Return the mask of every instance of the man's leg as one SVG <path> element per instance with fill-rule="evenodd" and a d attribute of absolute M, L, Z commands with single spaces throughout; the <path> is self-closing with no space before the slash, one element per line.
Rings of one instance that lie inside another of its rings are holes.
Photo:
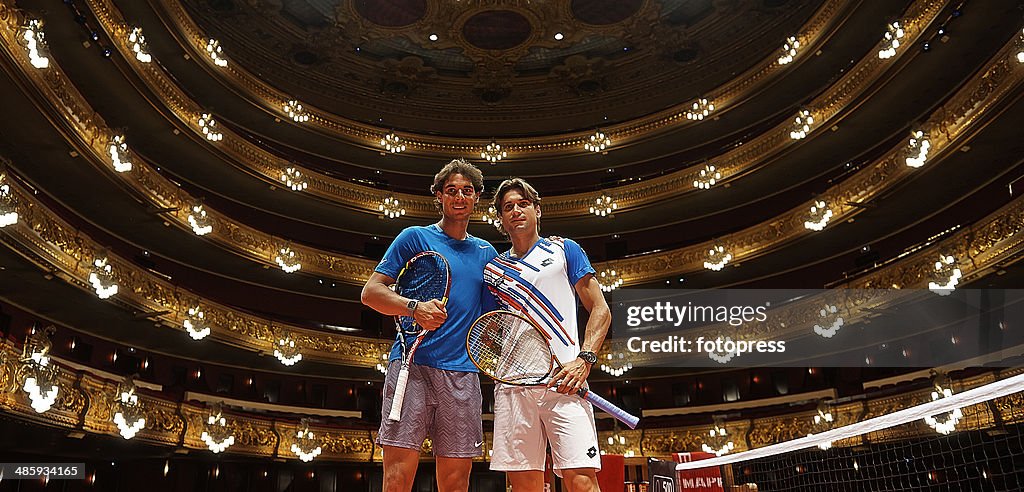
<path fill-rule="evenodd" d="M 482 455 L 483 436 L 481 418 L 482 397 L 480 388 L 479 377 L 476 373 L 431 369 L 427 372 L 437 405 L 430 434 L 436 465 L 436 479 L 440 492 L 464 492 L 468 490 L 473 458 Z"/>
<path fill-rule="evenodd" d="M 595 469 L 591 468 L 577 468 L 573 469 L 565 469 L 561 470 L 563 481 L 568 492 L 600 492 Z"/>
<path fill-rule="evenodd" d="M 596 473 L 601 467 L 601 457 L 591 404 L 576 396 L 548 392 L 541 410 L 542 418 L 552 453 L 552 462 L 555 473 L 561 476 L 567 492 L 590 492 L 599 491 Z"/>
<path fill-rule="evenodd" d="M 544 488 L 544 484 L 543 471 L 537 470 L 527 470 L 525 471 L 510 471 L 506 473 L 508 480 L 512 487 L 512 492 L 543 492 Z"/>
<path fill-rule="evenodd" d="M 419 460 L 419 450 L 383 445 L 383 492 L 409 492 L 412 488 Z"/>
<path fill-rule="evenodd" d="M 400 366 L 400 361 L 393 361 L 388 365 L 381 419 L 381 425 L 376 442 L 382 447 L 384 472 L 383 483 L 383 492 L 409 492 L 413 484 L 419 461 L 420 448 L 427 434 L 427 429 L 433 421 L 433 407 L 430 400 L 430 390 L 425 383 L 421 366 L 411 365 L 401 422 L 388 420 Z"/>
<path fill-rule="evenodd" d="M 472 458 L 464 458 L 436 457 L 436 478 L 439 492 L 467 492 L 469 485 L 469 478 L 472 467 Z"/>

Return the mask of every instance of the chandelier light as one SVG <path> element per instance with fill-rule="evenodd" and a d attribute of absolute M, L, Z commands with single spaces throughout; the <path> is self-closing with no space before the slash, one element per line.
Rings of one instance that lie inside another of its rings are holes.
<path fill-rule="evenodd" d="M 610 292 L 616 289 L 622 285 L 623 281 L 615 269 L 606 269 L 599 272 L 597 279 L 600 287 L 603 292 Z"/>
<path fill-rule="evenodd" d="M 834 336 L 844 324 L 845 320 L 838 312 L 838 306 L 827 304 L 819 310 L 819 321 L 814 325 L 813 329 L 816 334 L 825 338 L 830 338 Z"/>
<path fill-rule="evenodd" d="M 17 223 L 19 218 L 14 197 L 9 185 L 5 183 L 0 185 L 0 228 L 9 226 Z M 1 184 L 5 176 L 0 173 L 0 182 Z"/>
<path fill-rule="evenodd" d="M 290 167 L 286 167 L 280 178 L 292 191 L 301 191 L 307 189 L 308 183 L 302 174 L 297 168 L 288 166 Z"/>
<path fill-rule="evenodd" d="M 234 444 L 235 440 L 234 436 L 225 419 L 222 414 L 221 403 L 213 405 L 210 413 L 205 422 L 201 438 L 212 452 L 217 453 L 222 452 L 229 447 Z"/>
<path fill-rule="evenodd" d="M 605 356 L 606 361 L 599 366 L 602 371 L 615 377 L 620 377 L 629 370 L 633 368 L 632 363 L 624 361 L 625 357 L 623 353 L 619 352 L 614 355 L 610 353 Z"/>
<path fill-rule="evenodd" d="M 900 40 L 904 37 L 905 33 L 899 22 L 897 21 L 888 25 L 886 33 L 884 34 L 878 54 L 879 58 L 886 59 L 893 57 L 900 46 L 901 45 Z"/>
<path fill-rule="evenodd" d="M 597 130 L 594 134 L 590 135 L 584 144 L 584 148 L 589 151 L 597 153 L 605 151 L 605 149 L 611 145 L 611 140 L 603 131 Z"/>
<path fill-rule="evenodd" d="M 276 263 L 287 273 L 293 273 L 301 269 L 301 264 L 293 251 L 286 245 L 279 249 L 279 253 L 275 258 Z"/>
<path fill-rule="evenodd" d="M 321 446 L 313 433 L 309 430 L 309 418 L 303 418 L 300 422 L 300 427 L 296 434 L 295 440 L 291 447 L 292 452 L 296 454 L 302 462 L 310 462 L 317 456 L 321 454 L 322 450 Z"/>
<path fill-rule="evenodd" d="M 218 67 L 226 67 L 228 64 L 227 60 L 223 56 L 223 52 L 222 48 L 217 40 L 210 38 L 207 43 L 206 50 L 208 55 Z"/>
<path fill-rule="evenodd" d="M 924 417 L 925 423 L 939 434 L 947 435 L 954 431 L 959 422 L 964 417 L 960 408 L 956 408 L 939 416 L 928 416 Z M 932 370 L 933 386 L 933 390 L 931 393 L 931 400 L 934 401 L 953 396 L 952 386 L 945 373 Z"/>
<path fill-rule="evenodd" d="M 218 131 L 217 127 L 217 123 L 211 113 L 202 113 L 198 119 L 198 124 L 202 132 L 209 141 L 217 142 L 223 139 L 223 134 Z"/>
<path fill-rule="evenodd" d="M 907 166 L 914 168 L 919 168 L 925 164 L 931 145 L 928 133 L 921 130 L 914 130 L 911 134 L 906 152 L 907 156 L 905 160 Z"/>
<path fill-rule="evenodd" d="M 1018 62 L 1024 64 L 1024 49 L 1023 49 L 1017 53 L 1016 58 Z M 1024 31 L 1023 29 L 1021 35 L 1020 39 L 1024 41 Z"/>
<path fill-rule="evenodd" d="M 617 208 L 617 204 L 612 197 L 602 192 L 601 196 L 595 199 L 595 204 L 590 207 L 590 212 L 598 216 L 603 217 L 611 215 Z"/>
<path fill-rule="evenodd" d="M 283 106 L 284 111 L 294 122 L 306 122 L 310 119 L 308 112 L 306 112 L 300 102 L 296 100 L 288 100 Z"/>
<path fill-rule="evenodd" d="M 719 271 L 723 269 L 725 265 L 729 263 L 733 257 L 730 251 L 726 250 L 724 246 L 720 245 L 715 245 L 710 248 L 705 256 L 705 260 L 703 266 L 708 269 L 715 271 Z"/>
<path fill-rule="evenodd" d="M 196 235 L 201 236 L 208 234 L 213 230 L 212 220 L 206 212 L 202 203 L 197 203 L 192 206 L 187 219 L 189 224 Z"/>
<path fill-rule="evenodd" d="M 189 308 L 186 316 L 183 322 L 183 326 L 192 339 L 197 341 L 203 339 L 211 333 L 211 329 L 205 319 L 205 313 L 198 304 Z"/>
<path fill-rule="evenodd" d="M 111 158 L 111 162 L 114 170 L 120 173 L 131 171 L 133 166 L 130 160 L 127 146 L 124 135 L 114 135 L 109 145 L 109 151 Z"/>
<path fill-rule="evenodd" d="M 779 65 L 785 65 L 793 61 L 793 60 L 797 54 L 800 47 L 800 42 L 793 36 L 789 36 L 782 48 L 782 52 L 778 60 Z"/>
<path fill-rule="evenodd" d="M 152 57 L 148 50 L 148 46 L 142 33 L 142 29 L 139 27 L 134 27 L 129 34 L 127 39 L 137 59 L 138 60 L 143 63 L 149 63 L 152 61 Z"/>
<path fill-rule="evenodd" d="M 284 333 L 279 337 L 275 346 L 274 355 L 281 363 L 287 366 L 291 366 L 301 360 L 302 356 L 296 343 L 289 333 Z"/>
<path fill-rule="evenodd" d="M 813 417 L 812 432 L 808 434 L 808 437 L 828 431 L 834 427 L 835 419 L 827 402 L 823 400 L 818 402 L 816 414 Z M 817 444 L 817 447 L 822 450 L 829 450 L 832 446 L 832 441 L 822 441 Z"/>
<path fill-rule="evenodd" d="M 392 131 L 384 135 L 380 140 L 380 144 L 387 152 L 396 153 L 400 153 L 406 150 L 406 145 L 403 139 Z"/>
<path fill-rule="evenodd" d="M 799 140 L 805 138 L 811 130 L 814 120 L 808 109 L 801 109 L 795 118 L 793 128 L 790 133 L 791 140 Z"/>
<path fill-rule="evenodd" d="M 501 223 L 500 216 L 497 210 L 494 206 L 489 206 L 487 210 L 482 214 L 482 218 L 483 222 L 493 226 L 500 231 L 501 228 Z"/>
<path fill-rule="evenodd" d="M 119 287 L 114 278 L 112 271 L 112 267 L 109 262 L 106 252 L 102 252 L 94 259 L 92 271 L 89 276 L 89 281 L 100 299 L 106 299 L 117 293 Z"/>
<path fill-rule="evenodd" d="M 928 289 L 939 295 L 944 296 L 950 295 L 954 291 L 962 276 L 962 272 L 958 265 L 957 259 L 950 255 L 939 255 L 938 259 L 935 263 L 932 275 L 934 279 L 928 283 Z"/>
<path fill-rule="evenodd" d="M 31 407 L 38 413 L 43 413 L 49 410 L 56 401 L 60 388 L 58 368 L 50 364 L 49 352 L 52 347 L 51 336 L 55 331 L 54 326 L 49 326 L 37 332 L 34 327 L 31 333 L 26 339 L 21 360 L 24 379 L 22 388 L 28 395 Z"/>
<path fill-rule="evenodd" d="M 729 352 L 730 351 L 720 352 L 716 350 L 708 351 L 708 353 L 710 359 L 720 364 L 726 364 L 732 360 L 739 353 L 735 351 Z M 733 343 L 732 338 L 727 336 L 722 339 L 723 345 L 728 344 L 732 345 Z"/>
<path fill-rule="evenodd" d="M 124 381 L 118 388 L 112 407 L 114 411 L 113 421 L 117 426 L 123 438 L 127 440 L 133 438 L 139 430 L 145 428 L 146 422 L 144 411 L 136 393 L 136 388 L 132 376 L 127 376 Z"/>
<path fill-rule="evenodd" d="M 385 374 L 387 373 L 387 369 L 389 356 L 389 352 L 383 352 L 381 356 L 382 361 L 376 364 L 376 368 L 380 373 Z"/>
<path fill-rule="evenodd" d="M 378 210 L 386 217 L 390 219 L 394 219 L 406 215 L 406 210 L 402 208 L 398 199 L 392 196 L 389 196 L 384 198 L 378 206 Z"/>
<path fill-rule="evenodd" d="M 693 187 L 700 189 L 708 189 L 721 179 L 721 174 L 714 165 L 709 164 L 705 164 L 704 168 L 699 173 L 697 178 L 693 182 Z"/>
<path fill-rule="evenodd" d="M 42 22 L 36 18 L 28 22 L 23 31 L 22 35 L 22 39 L 29 56 L 32 66 L 38 69 L 46 69 L 49 65 L 49 57 L 48 47 L 42 29 Z"/>
<path fill-rule="evenodd" d="M 833 216 L 833 211 L 829 208 L 824 200 L 815 200 L 813 204 L 810 207 L 808 218 L 804 223 L 804 227 L 809 230 L 816 231 L 822 231 Z"/>
<path fill-rule="evenodd" d="M 484 148 L 481 154 L 481 158 L 482 158 L 493 164 L 508 156 L 507 152 L 502 149 L 501 145 L 492 139 Z"/>
<path fill-rule="evenodd" d="M 690 110 L 686 114 L 687 119 L 697 121 L 705 119 L 715 108 L 714 104 L 706 98 L 698 98 L 692 105 Z"/>
<path fill-rule="evenodd" d="M 713 429 L 709 431 L 708 439 L 702 444 L 702 448 L 705 452 L 714 454 L 718 457 L 728 453 L 734 449 L 734 443 L 730 440 L 722 418 L 715 416 Z"/>

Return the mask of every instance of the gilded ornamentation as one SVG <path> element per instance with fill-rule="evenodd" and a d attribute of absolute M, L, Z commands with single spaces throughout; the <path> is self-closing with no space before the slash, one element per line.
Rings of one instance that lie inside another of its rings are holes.
<path fill-rule="evenodd" d="M 297 252 L 307 270 L 328 275 L 348 282 L 359 283 L 368 277 L 374 265 L 371 261 L 334 256 L 313 250 Z M 740 253 L 747 258 L 770 249 L 770 245 L 789 239 L 801 231 L 793 226 L 795 214 L 786 214 L 787 218 L 752 228 L 746 235 L 740 233 L 733 239 L 744 250 Z M 649 276 L 682 273 L 693 270 L 699 262 L 695 262 L 691 249 L 703 250 L 705 245 L 698 245 L 691 248 L 663 253 L 671 256 L 671 260 L 650 262 L 650 258 L 641 257 L 629 262 L 639 268 L 615 268 L 619 271 L 630 272 L 640 270 L 634 275 L 623 275 L 627 282 L 648 280 Z M 250 229 L 231 223 L 219 224 L 224 231 L 222 239 L 229 247 L 239 249 L 262 261 L 270 261 L 273 239 Z M 187 207 L 181 206 L 188 202 L 179 190 L 168 183 L 156 183 L 160 178 L 153 172 L 140 173 L 144 189 L 161 201 L 180 209 L 175 216 L 183 227 L 187 220 Z M 864 200 L 874 194 L 863 191 L 869 188 L 879 192 L 891 181 L 883 178 L 891 173 L 892 159 L 887 159 L 874 172 L 865 177 L 863 186 L 845 187 L 845 194 L 832 201 L 845 204 L 852 195 L 859 195 L 856 200 Z M 649 186 L 655 186 L 667 193 L 674 189 L 682 189 L 675 183 L 655 183 L 658 179 L 648 181 L 619 200 L 624 206 L 632 201 L 637 205 L 645 203 L 647 199 L 662 199 L 661 193 L 651 195 Z M 1005 69 L 986 72 L 984 87 L 989 87 L 1009 70 Z M 80 104 L 70 106 L 86 110 L 83 99 L 76 95 L 64 97 Z M 558 213 L 560 203 L 556 200 L 547 205 L 548 214 Z M 765 151 L 757 142 L 746 145 L 759 154 Z M 575 197 L 567 197 L 566 201 L 577 208 L 577 202 L 586 202 Z M 260 157 L 259 151 L 249 149 L 250 157 Z M 110 16 L 109 21 L 115 26 L 120 25 Z M 97 130 L 92 133 L 109 133 L 109 130 Z M 857 213 L 846 208 L 845 215 Z M 416 196 L 415 201 L 429 201 Z M 433 214 L 433 204 L 426 204 L 430 209 Z M 65 93 L 70 89 L 60 85 Z M 982 91 L 983 96 L 993 91 Z M 579 204 L 580 210 L 586 204 Z"/>
<path fill-rule="evenodd" d="M 369 457 L 371 452 L 374 448 L 373 440 L 369 432 L 358 433 L 355 431 L 336 431 L 332 432 L 320 431 L 320 433 L 323 437 L 323 445 L 324 453 L 328 455 L 356 455 L 364 459 Z"/>
<path fill-rule="evenodd" d="M 803 437 L 812 431 L 812 421 L 808 416 L 798 415 L 764 421 L 756 421 L 748 438 L 751 446 L 755 448 Z"/>
<path fill-rule="evenodd" d="M 0 405 L 5 412 L 18 418 L 42 422 L 67 429 L 79 429 L 79 418 L 84 418 L 86 432 L 113 435 L 117 433 L 110 420 L 109 395 L 116 384 L 87 374 L 65 369 L 62 373 L 62 383 L 70 395 L 59 399 L 55 409 L 39 415 L 21 401 L 14 405 Z M 599 433 L 602 448 L 609 452 L 633 452 L 638 455 L 665 457 L 671 453 L 698 450 L 708 430 L 708 424 L 685 427 L 647 429 L 643 432 L 626 430 Z M 805 436 L 811 429 L 811 413 L 805 411 L 795 414 L 738 421 L 726 421 L 725 425 L 738 451 L 747 449 L 747 438 L 751 449 Z M 225 414 L 237 442 L 230 452 L 254 456 L 272 456 L 276 448 L 280 452 L 277 433 L 286 436 L 295 430 L 299 415 L 290 423 L 255 415 Z M 314 429 L 321 438 L 324 454 L 332 459 L 363 461 L 379 458 L 379 448 L 373 444 L 374 431 L 326 427 Z M 178 403 L 157 397 L 146 397 L 147 425 L 138 436 L 146 441 L 172 447 L 177 446 L 185 426 L 177 414 Z M 831 407 L 839 426 L 887 414 L 926 401 L 930 387 L 906 394 Z M 1017 393 L 986 403 L 964 407 L 960 430 L 988 429 L 996 424 L 993 407 L 1003 423 L 1010 424 L 1024 420 L 1024 393 Z M 184 405 L 181 409 L 189 424 L 184 446 L 197 450 L 205 450 L 206 446 L 198 437 L 207 414 L 207 408 Z M 934 434 L 921 422 L 873 433 L 866 437 L 873 442 L 885 442 Z M 975 387 L 995 380 L 992 374 L 983 374 L 954 384 L 958 388 Z M 837 448 L 862 444 L 864 439 L 858 437 L 833 443 Z M 430 456 L 432 444 L 428 438 L 421 450 L 422 456 Z M 614 434 L 624 438 L 606 446 L 607 439 Z M 2 344 L 0 353 L 14 353 L 8 344 Z M 490 449 L 491 436 L 487 435 L 486 449 Z M 1006 371 L 1003 377 L 1012 377 L 1015 371 Z M 82 391 L 73 387 L 78 380 Z"/>
<path fill-rule="evenodd" d="M 993 400 L 995 407 L 1002 422 L 1006 424 L 1014 424 L 1024 422 L 1024 393 L 1016 393 L 1011 395 Z"/>

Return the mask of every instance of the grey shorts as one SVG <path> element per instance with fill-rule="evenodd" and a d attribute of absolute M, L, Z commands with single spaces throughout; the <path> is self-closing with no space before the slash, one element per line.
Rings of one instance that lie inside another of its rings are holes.
<path fill-rule="evenodd" d="M 387 370 L 382 408 L 382 420 L 377 439 L 377 444 L 419 450 L 426 436 L 431 438 L 434 456 L 458 458 L 469 458 L 481 456 L 483 436 L 481 415 L 482 397 L 478 373 L 450 371 L 412 364 L 411 367 L 401 414 L 401 420 L 397 422 L 388 420 L 401 361 L 391 361 Z"/>

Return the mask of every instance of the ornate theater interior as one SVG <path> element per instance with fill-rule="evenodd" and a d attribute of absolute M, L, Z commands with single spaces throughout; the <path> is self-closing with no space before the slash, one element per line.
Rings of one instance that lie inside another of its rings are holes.
<path fill-rule="evenodd" d="M 741 453 L 861 422 L 1021 376 L 1024 318 L 1013 319 L 1012 293 L 1024 275 L 1024 3 L 1013 0 L 0 0 L 0 450 L 4 463 L 86 463 L 83 480 L 0 480 L 0 490 L 380 491 L 382 450 L 374 441 L 381 418 L 382 368 L 395 335 L 394 322 L 360 303 L 360 289 L 399 230 L 439 220 L 430 188 L 434 174 L 452 158 L 465 157 L 483 170 L 486 189 L 468 231 L 506 251 L 487 192 L 507 177 L 524 176 L 543 196 L 542 234 L 574 238 L 587 251 L 616 316 L 616 295 L 686 290 L 801 289 L 845 294 L 841 302 L 792 300 L 782 323 L 718 333 L 738 338 L 766 333 L 815 343 L 859 337 L 875 317 L 898 312 L 901 305 L 857 292 L 908 292 L 925 305 L 953 291 L 983 292 L 973 323 L 940 323 L 927 316 L 897 318 L 904 328 L 928 325 L 928 330 L 870 346 L 862 364 L 829 363 L 842 353 L 777 365 L 675 364 L 663 354 L 632 353 L 613 329 L 590 376 L 591 390 L 643 419 L 632 431 L 599 412 L 598 438 L 624 492 L 646 490 L 648 458 L 671 460 L 682 452 Z M 722 490 L 1024 490 L 1024 387 L 941 414 L 722 469 Z M 493 405 L 490 380 L 482 380 L 485 441 L 470 478 L 472 491 L 506 490 L 504 474 L 488 471 Z M 1000 357 L 932 362 L 924 354 L 979 338 L 1000 340 Z M 429 439 L 413 491 L 436 491 Z"/>

